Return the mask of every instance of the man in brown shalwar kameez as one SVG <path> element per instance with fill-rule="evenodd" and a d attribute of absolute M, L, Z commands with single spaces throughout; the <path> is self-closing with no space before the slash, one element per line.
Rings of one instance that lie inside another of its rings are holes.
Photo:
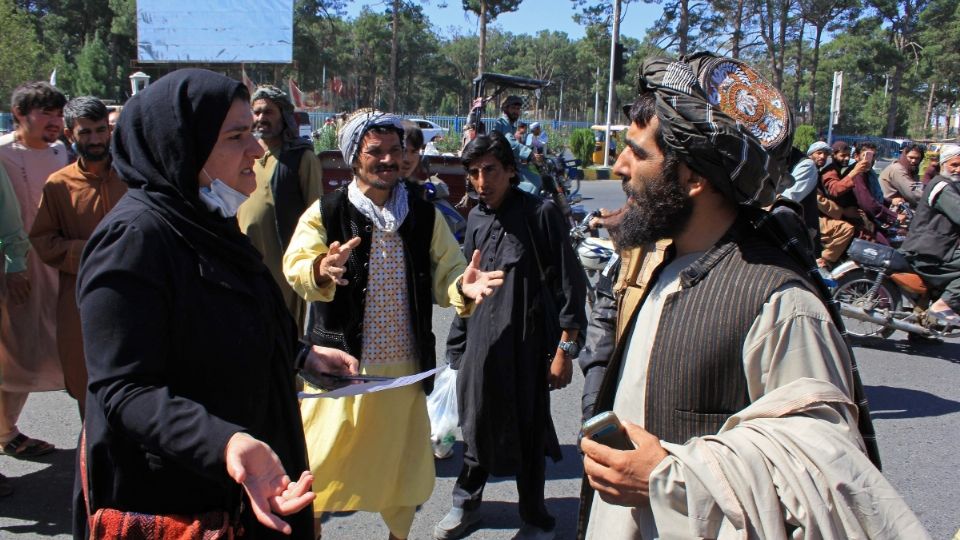
<path fill-rule="evenodd" d="M 111 129 L 108 123 L 108 110 L 100 100 L 92 97 L 79 97 L 69 101 L 64 109 L 65 133 L 76 148 L 79 160 L 53 173 L 45 184 L 37 216 L 30 231 L 30 239 L 35 252 L 43 262 L 59 271 L 59 292 L 57 304 L 57 345 L 67 391 L 78 403 L 81 419 L 84 413 L 87 379 L 81 334 L 80 320 L 75 293 L 80 257 L 87 240 L 102 219 L 124 194 L 127 188 L 111 167 L 110 144 Z"/>

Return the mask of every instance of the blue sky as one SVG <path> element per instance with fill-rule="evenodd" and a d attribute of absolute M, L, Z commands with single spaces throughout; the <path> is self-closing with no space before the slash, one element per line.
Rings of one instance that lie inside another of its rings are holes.
<path fill-rule="evenodd" d="M 572 3 L 568 0 L 524 0 L 518 11 L 504 14 L 496 19 L 495 24 L 504 30 L 514 33 L 534 34 L 540 30 L 546 29 L 566 32 L 573 39 L 577 39 L 585 35 L 582 27 L 573 22 L 572 17 L 575 12 Z M 472 34 L 477 32 L 477 17 L 471 14 L 467 16 L 463 10 L 461 0 L 431 0 L 422 3 L 424 11 L 441 35 L 451 27 L 456 27 L 461 34 Z M 662 13 L 662 9 L 659 5 L 646 3 L 637 0 L 624 7 L 624 18 L 621 24 L 621 34 L 642 40 L 645 32 Z M 348 4 L 348 17 L 355 17 L 364 5 L 375 11 L 382 11 L 389 0 L 354 0 Z M 437 7 L 442 1 L 448 6 L 444 8 Z"/>

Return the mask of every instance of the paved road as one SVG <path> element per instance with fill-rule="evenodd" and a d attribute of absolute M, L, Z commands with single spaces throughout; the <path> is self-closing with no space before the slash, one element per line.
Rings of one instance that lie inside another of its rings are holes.
<path fill-rule="evenodd" d="M 960 461 L 957 457 L 960 441 L 960 339 L 937 345 L 912 346 L 903 333 L 896 333 L 891 340 L 860 343 L 856 349 L 879 435 L 886 474 L 936 539 L 950 539 L 960 526 Z M 54 442 L 61 450 L 36 463 L 0 457 L 0 471 L 12 478 L 17 493 L 0 501 L 0 539 L 69 538 L 72 474 L 79 423 L 73 402 L 62 391 L 31 395 L 20 423 L 25 433 Z M 553 411 L 564 454 L 564 461 L 548 465 L 547 506 L 558 518 L 558 539 L 573 537 L 581 468 L 574 446 L 579 420 L 579 391 L 583 380 L 576 372 L 572 386 L 553 394 Z M 507 479 L 491 481 L 484 496 L 483 527 L 470 534 L 470 539 L 508 539 L 514 535 L 519 524 L 514 481 Z M 452 459 L 438 461 L 436 489 L 416 518 L 411 538 L 428 539 L 433 526 L 449 508 L 451 487 L 459 468 L 460 446 Z M 360 513 L 329 518 L 324 529 L 324 539 L 386 538 L 387 533 L 378 516 Z M 588 208 L 619 206 L 623 200 L 617 181 L 585 182 L 582 192 L 595 199 L 584 202 Z M 434 325 L 441 344 L 450 321 L 450 310 L 435 310 Z"/>

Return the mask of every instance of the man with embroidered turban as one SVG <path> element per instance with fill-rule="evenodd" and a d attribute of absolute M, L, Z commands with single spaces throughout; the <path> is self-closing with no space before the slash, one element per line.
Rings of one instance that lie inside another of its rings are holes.
<path fill-rule="evenodd" d="M 625 111 L 631 121 L 614 171 L 621 176 L 628 202 L 620 228 L 623 264 L 617 285 L 618 308 L 616 345 L 592 412 L 614 411 L 624 426 L 626 452 L 583 437 L 585 479 L 578 534 L 591 539 L 759 537 L 780 538 L 796 528 L 828 528 L 839 537 L 867 536 L 860 528 L 896 527 L 903 537 L 924 537 L 922 528 L 874 465 L 879 460 L 861 384 L 836 311 L 823 302 L 828 292 L 817 276 L 804 224 L 789 203 L 772 204 L 784 174 L 794 126 L 783 95 L 749 66 L 739 61 L 701 53 L 679 59 L 648 58 L 640 68 L 638 97 Z M 862 515 L 859 508 L 871 508 L 875 513 Z"/>
<path fill-rule="evenodd" d="M 339 130 L 338 141 L 344 160 L 354 171 L 352 183 L 325 195 L 302 215 L 284 257 L 284 275 L 295 291 L 311 304 L 307 340 L 343 350 L 359 358 L 362 375 L 399 377 L 435 368 L 435 338 L 432 332 L 432 305 L 454 306 L 460 316 L 468 316 L 479 302 L 502 282 L 502 271 L 479 272 L 479 252 L 475 252 L 469 266 L 441 213 L 402 182 L 399 169 L 403 154 L 403 126 L 398 116 L 369 109 L 355 112 Z M 380 512 L 394 540 L 408 537 L 417 506 L 427 501 L 433 490 L 435 476 L 425 395 L 432 389 L 432 378 L 423 383 L 360 396 L 337 399 L 303 399 L 301 410 L 316 495 L 314 507 L 318 532 L 322 512 L 361 511 Z M 307 385 L 307 391 L 320 391 Z"/>
<path fill-rule="evenodd" d="M 282 258 L 300 216 L 322 193 L 322 164 L 314 152 L 310 141 L 299 136 L 297 123 L 294 118 L 294 106 L 288 97 L 277 87 L 266 85 L 257 88 L 251 99 L 254 120 L 253 131 L 265 153 L 254 163 L 257 188 L 240 207 L 237 216 L 240 227 L 263 256 L 263 260 L 281 289 L 287 308 L 298 324 L 298 328 L 302 328 L 305 314 L 305 303 L 287 283 L 282 271 Z"/>

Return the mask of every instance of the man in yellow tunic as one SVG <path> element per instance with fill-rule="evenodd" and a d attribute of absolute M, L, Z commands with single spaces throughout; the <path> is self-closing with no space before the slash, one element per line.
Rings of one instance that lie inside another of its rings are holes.
<path fill-rule="evenodd" d="M 468 316 L 480 301 L 502 283 L 502 271 L 480 272 L 477 252 L 468 266 L 440 212 L 401 183 L 398 166 L 403 156 L 402 127 L 398 116 L 366 110 L 355 113 L 340 130 L 338 141 L 345 160 L 354 170 L 353 182 L 323 197 L 320 204 L 310 206 L 300 219 L 284 258 L 284 273 L 294 290 L 311 303 L 307 338 L 315 344 L 339 348 L 361 359 L 361 373 L 395 377 L 435 368 L 435 339 L 431 328 L 433 300 L 440 306 L 453 305 L 460 316 Z M 425 398 L 433 383 L 429 382 L 377 393 L 339 399 L 306 399 L 301 407 L 316 496 L 314 508 L 318 521 L 323 512 L 360 510 L 380 512 L 393 539 L 407 538 L 417 506 L 426 501 L 433 491 L 435 471 L 429 442 L 430 430 Z"/>
<path fill-rule="evenodd" d="M 294 107 L 288 97 L 278 88 L 271 86 L 261 86 L 254 92 L 251 101 L 254 117 L 253 129 L 265 154 L 253 164 L 257 182 L 256 189 L 239 209 L 237 216 L 240 227 L 263 256 L 263 261 L 280 287 L 288 309 L 302 331 L 306 302 L 289 287 L 282 271 L 282 257 L 299 218 L 306 208 L 317 201 L 322 193 L 322 167 L 310 141 L 299 136 L 298 126 L 293 117 Z"/>
<path fill-rule="evenodd" d="M 76 147 L 78 161 L 53 173 L 44 185 L 38 213 L 30 231 L 30 239 L 36 253 L 42 261 L 59 272 L 59 292 L 57 302 L 57 345 L 67 391 L 77 401 L 81 418 L 84 418 L 87 376 L 81 331 L 80 316 L 76 300 L 76 284 L 82 251 L 97 225 L 126 192 L 127 188 L 111 166 L 110 147 L 111 128 L 108 123 L 108 110 L 100 100 L 89 96 L 82 96 L 70 100 L 64 109 L 67 137 Z"/>

